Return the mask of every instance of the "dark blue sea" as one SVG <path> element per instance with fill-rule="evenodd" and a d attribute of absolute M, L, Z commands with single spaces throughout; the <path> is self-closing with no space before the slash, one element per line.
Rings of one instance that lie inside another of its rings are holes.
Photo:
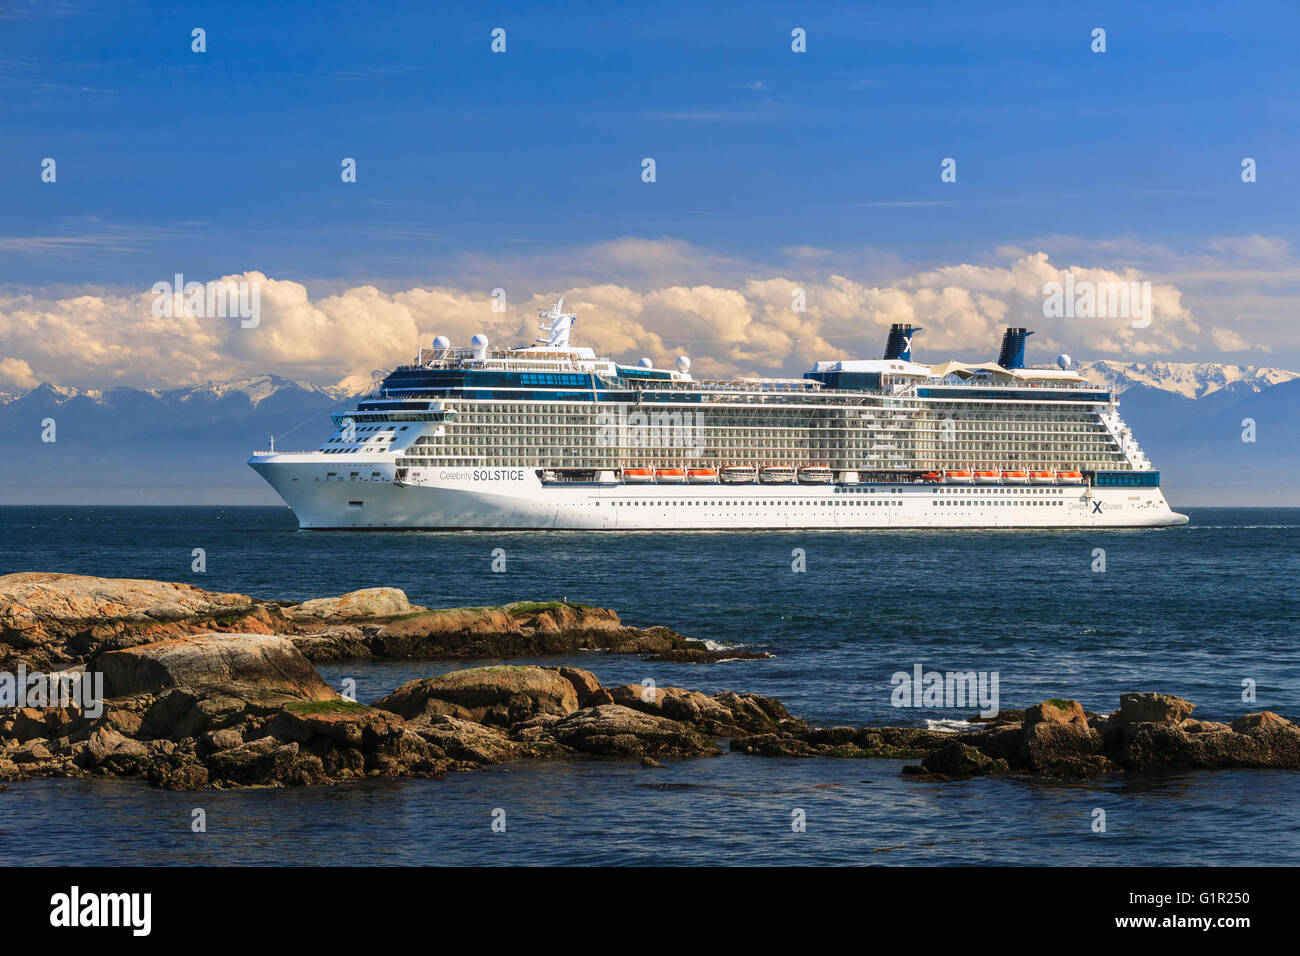
<path fill-rule="evenodd" d="M 593 653 L 545 662 L 586 666 L 607 683 L 653 681 L 711 692 L 731 688 L 773 696 L 816 725 L 917 724 L 972 713 L 893 708 L 891 674 L 914 669 L 998 672 L 1001 707 L 1020 707 L 1054 696 L 1077 698 L 1088 710 L 1111 711 L 1124 690 L 1159 690 L 1195 701 L 1197 717 L 1225 720 L 1263 708 L 1300 720 L 1300 509 L 1192 509 L 1187 527 L 1142 531 L 653 533 L 555 532 L 299 532 L 289 510 L 272 508 L 0 508 L 0 572 L 35 570 L 187 581 L 208 589 L 297 601 L 373 586 L 400 586 L 415 603 L 437 607 L 558 598 L 614 607 L 630 625 L 666 624 L 690 636 L 775 654 L 768 660 L 678 665 Z M 1300 864 L 1300 773 L 1224 771 L 1053 783 L 994 778 L 936 784 L 901 777 L 902 761 L 778 760 L 729 755 L 647 769 L 625 761 L 511 765 L 429 781 L 377 781 L 315 789 L 166 793 L 130 779 L 32 781 L 0 793 L 0 862 L 90 864 L 780 864 Z M 322 666 L 332 684 L 353 677 L 363 701 L 376 699 L 406 680 L 463 665 L 428 661 Z M 193 809 L 206 810 L 208 833 L 190 831 Z M 195 548 L 206 551 L 206 574 L 190 572 Z M 505 572 L 492 571 L 494 549 L 505 549 Z M 792 813 L 805 812 L 806 832 L 792 832 Z M 505 811 L 506 833 L 490 828 L 497 809 Z M 794 549 L 803 549 L 806 571 L 792 571 Z M 1105 833 L 1092 829 L 1098 809 L 1105 811 Z"/>

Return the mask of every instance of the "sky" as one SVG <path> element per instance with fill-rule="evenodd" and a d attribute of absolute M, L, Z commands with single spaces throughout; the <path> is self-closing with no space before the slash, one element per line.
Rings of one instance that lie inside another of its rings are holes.
<path fill-rule="evenodd" d="M 43 381 L 82 387 L 183 385 L 270 372 L 326 385 L 402 361 L 438 333 L 462 345 L 475 331 L 512 344 L 530 339 L 536 311 L 562 292 L 580 317 L 574 340 L 625 359 L 692 354 L 697 371 L 797 374 L 816 359 L 878 356 L 889 321 L 916 321 L 921 361 L 992 358 L 1002 324 L 1038 327 L 1031 357 L 1206 362 L 1299 368 L 1300 207 L 1292 168 L 1300 134 L 1300 6 L 1292 3 L 1104 4 L 836 3 L 126 4 L 0 0 L 0 392 L 15 393 Z M 1069 273 L 1080 280 L 1151 282 L 1154 322 L 1043 316 L 1043 287 Z M 222 318 L 153 316 L 151 287 L 180 273 L 188 281 L 241 280 L 259 285 L 262 313 L 255 329 Z M 343 159 L 356 160 L 356 182 L 342 181 Z M 956 160 L 956 181 L 941 180 L 943 160 Z M 491 311 L 495 288 L 505 289 L 506 311 Z M 1242 182 L 1243 159 L 1255 160 L 1255 182 Z M 655 160 L 655 182 L 643 182 L 643 159 Z M 806 51 L 792 50 L 792 30 L 805 31 Z M 505 52 L 491 50 L 495 29 L 505 30 Z M 793 289 L 804 290 L 806 311 L 791 308 Z M 193 29 L 205 30 L 205 51 L 193 51 Z M 1094 29 L 1105 29 L 1105 52 L 1094 52 Z M 55 181 L 41 180 L 45 159 L 54 159 Z"/>

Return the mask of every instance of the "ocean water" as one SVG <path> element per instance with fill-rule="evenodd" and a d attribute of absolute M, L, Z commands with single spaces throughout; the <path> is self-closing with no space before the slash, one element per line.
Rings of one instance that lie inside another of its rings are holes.
<path fill-rule="evenodd" d="M 1300 720 L 1300 509 L 1193 509 L 1187 527 L 1143 531 L 650 533 L 508 532 L 300 532 L 286 508 L 54 508 L 0 507 L 0 572 L 39 570 L 188 581 L 202 587 L 294 601 L 380 585 L 401 587 L 416 604 L 451 606 L 561 597 L 615 608 L 630 625 L 664 624 L 719 645 L 772 652 L 774 659 L 685 666 L 593 652 L 545 662 L 586 666 L 607 683 L 653 681 L 711 692 L 730 688 L 775 696 L 814 724 L 914 724 L 967 717 L 972 711 L 895 708 L 891 675 L 913 669 L 997 672 L 1001 707 L 1021 707 L 1055 695 L 1078 698 L 1088 710 L 1111 711 L 1124 690 L 1157 690 L 1187 697 L 1208 720 L 1266 708 Z M 774 760 L 730 755 L 646 769 L 624 761 L 502 766 L 432 781 L 376 781 L 318 789 L 169 794 L 131 780 L 31 781 L 0 793 L 0 860 L 57 863 L 624 863 L 703 864 L 848 863 L 1299 864 L 1300 774 L 1268 771 L 1167 774 L 1066 783 L 998 779 L 932 784 L 901 777 L 901 761 Z M 371 701 L 410 679 L 465 664 L 405 661 L 322 666 L 332 684 L 353 678 L 361 700 Z M 189 830 L 196 806 L 209 815 L 206 835 Z M 190 571 L 196 547 L 206 554 L 206 574 Z M 506 833 L 490 829 L 496 809 L 506 811 Z M 795 811 L 806 814 L 806 832 L 791 831 Z M 505 572 L 492 571 L 495 550 L 505 550 Z M 1106 832 L 1091 829 L 1098 809 L 1106 812 Z M 807 570 L 792 570 L 798 548 Z"/>

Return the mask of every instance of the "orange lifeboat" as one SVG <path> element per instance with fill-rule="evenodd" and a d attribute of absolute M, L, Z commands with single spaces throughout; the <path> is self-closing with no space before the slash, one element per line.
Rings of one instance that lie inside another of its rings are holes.
<path fill-rule="evenodd" d="M 943 474 L 940 472 L 932 472 L 923 473 L 921 477 L 923 481 L 929 483 L 937 483 L 943 481 Z"/>
<path fill-rule="evenodd" d="M 1029 476 L 1028 472 L 1020 470 L 1015 470 L 1011 471 L 1004 471 L 1002 475 L 1003 481 L 1008 483 L 1023 484 L 1028 482 Z"/>
<path fill-rule="evenodd" d="M 972 473 L 968 470 L 951 470 L 944 473 L 946 481 L 952 483 L 971 483 L 972 479 Z"/>
<path fill-rule="evenodd" d="M 654 479 L 654 474 L 653 469 L 647 468 L 625 468 L 622 473 L 624 481 L 628 483 L 651 483 Z"/>
<path fill-rule="evenodd" d="M 1001 478 L 1001 472 L 994 470 L 978 470 L 973 473 L 974 480 L 978 483 L 989 484 L 998 483 Z"/>
<path fill-rule="evenodd" d="M 1057 474 L 1057 480 L 1063 483 L 1074 484 L 1078 484 L 1083 483 L 1084 478 L 1081 472 L 1077 471 L 1059 471 Z"/>
<path fill-rule="evenodd" d="M 665 468 L 655 470 L 654 475 L 654 480 L 658 483 L 671 483 L 675 484 L 685 482 L 686 478 L 686 473 L 684 469 L 678 468 Z"/>
<path fill-rule="evenodd" d="M 1055 482 L 1055 472 L 1051 471 L 1029 471 L 1029 477 L 1030 481 L 1037 484 L 1048 484 Z"/>
<path fill-rule="evenodd" d="M 718 474 L 715 468 L 695 468 L 687 470 L 687 483 L 698 484 L 718 483 Z"/>

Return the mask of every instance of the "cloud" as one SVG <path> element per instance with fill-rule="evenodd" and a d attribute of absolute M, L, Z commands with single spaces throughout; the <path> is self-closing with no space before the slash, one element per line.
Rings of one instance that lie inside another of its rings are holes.
<path fill-rule="evenodd" d="M 33 293 L 0 298 L 0 379 L 23 389 L 43 380 L 86 388 L 120 384 L 171 386 L 230 380 L 270 372 L 326 385 L 410 360 L 416 349 L 441 333 L 460 345 L 481 331 L 496 345 L 529 345 L 536 334 L 537 316 L 560 292 L 579 317 L 573 341 L 628 362 L 645 355 L 663 363 L 689 352 L 697 374 L 704 377 L 752 373 L 799 375 L 817 360 L 879 356 L 890 323 L 906 322 L 925 327 L 915 346 L 918 361 L 993 358 L 1004 324 L 1025 325 L 1038 331 L 1030 346 L 1035 358 L 1046 362 L 1060 350 L 1087 357 L 1152 358 L 1209 348 L 1237 351 L 1249 346 L 1240 335 L 1216 324 L 1205 332 L 1174 285 L 1151 281 L 1152 323 L 1137 330 L 1130 319 L 1049 318 L 1044 315 L 1044 286 L 1072 274 L 1075 282 L 1112 283 L 1150 281 L 1141 271 L 1058 266 L 1042 251 L 1005 256 L 995 264 L 963 264 L 898 274 L 888 283 L 866 283 L 839 273 L 812 253 L 790 264 L 798 273 L 762 269 L 709 254 L 681 241 L 626 238 L 590 247 L 576 257 L 590 271 L 621 277 L 619 282 L 574 281 L 561 288 L 509 291 L 506 311 L 495 311 L 487 290 L 438 285 L 382 290 L 375 285 L 339 286 L 314 297 L 304 284 L 253 272 L 223 277 L 222 282 L 246 281 L 260 289 L 261 316 L 257 328 L 242 328 L 238 319 L 154 316 L 152 292 L 110 295 L 101 291 L 45 298 Z M 704 261 L 739 275 L 677 285 L 662 278 Z M 806 311 L 795 312 L 796 290 L 802 290 Z"/>
<path fill-rule="evenodd" d="M 40 383 L 29 364 L 25 360 L 14 358 L 2 358 L 0 362 L 0 383 L 15 386 L 20 389 L 31 389 Z"/>
<path fill-rule="evenodd" d="M 1216 347 L 1222 351 L 1242 351 L 1250 348 L 1250 344 L 1235 331 L 1215 326 L 1211 330 L 1211 338 Z"/>

